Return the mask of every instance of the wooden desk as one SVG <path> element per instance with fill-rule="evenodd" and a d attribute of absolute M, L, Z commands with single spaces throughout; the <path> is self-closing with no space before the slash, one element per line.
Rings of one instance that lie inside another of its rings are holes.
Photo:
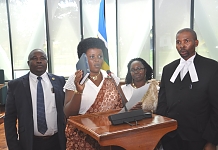
<path fill-rule="evenodd" d="M 74 125 L 79 129 L 88 134 L 98 141 L 101 146 L 117 145 L 126 149 L 127 150 L 133 150 L 137 149 L 148 150 L 153 150 L 163 135 L 177 128 L 177 122 L 173 119 L 172 119 L 158 115 L 153 115 L 153 117 L 144 119 L 138 122 L 138 126 L 131 126 L 127 124 L 117 125 L 116 126 L 112 125 L 108 119 L 108 115 L 114 114 L 118 112 L 118 110 L 105 112 L 102 113 L 88 114 L 77 116 L 73 116 L 68 119 L 68 122 Z"/>

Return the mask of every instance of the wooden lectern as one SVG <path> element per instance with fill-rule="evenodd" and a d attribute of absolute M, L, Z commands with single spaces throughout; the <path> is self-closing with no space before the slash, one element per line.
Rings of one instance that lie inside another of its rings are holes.
<path fill-rule="evenodd" d="M 127 150 L 134 150 L 138 149 L 145 150 L 153 150 L 161 138 L 167 133 L 177 128 L 177 124 L 176 120 L 165 117 L 158 115 L 152 114 L 152 118 L 148 118 L 138 121 L 136 126 L 132 121 L 133 126 L 127 124 L 115 125 L 111 125 L 111 124 L 108 118 L 109 115 L 117 113 L 120 110 L 114 110 L 110 111 L 92 114 L 88 114 L 77 116 L 73 116 L 68 119 L 68 122 L 72 124 L 84 132 L 88 134 L 98 141 L 101 146 L 107 146 L 114 145 L 122 147 Z"/>

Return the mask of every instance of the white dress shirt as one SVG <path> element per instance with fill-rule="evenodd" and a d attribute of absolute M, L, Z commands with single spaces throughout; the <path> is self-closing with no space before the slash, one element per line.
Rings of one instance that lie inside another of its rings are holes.
<path fill-rule="evenodd" d="M 44 135 L 42 135 L 39 131 L 38 133 L 37 120 L 37 85 L 38 81 L 37 76 L 30 72 L 29 77 L 29 81 L 31 94 L 32 100 L 33 115 L 34 125 L 34 135 L 37 136 L 48 136 L 52 135 L 57 132 L 58 132 L 57 125 L 57 114 L 55 98 L 55 93 L 53 93 L 53 88 L 51 83 L 48 77 L 47 73 L 43 73 L 45 74 L 41 75 L 42 79 L 42 81 L 41 79 L 43 89 L 44 97 L 45 110 L 46 118 L 47 125 L 48 129 Z"/>

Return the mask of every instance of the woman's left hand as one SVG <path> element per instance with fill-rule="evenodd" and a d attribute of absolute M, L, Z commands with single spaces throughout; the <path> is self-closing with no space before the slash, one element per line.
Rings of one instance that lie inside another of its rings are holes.
<path fill-rule="evenodd" d="M 129 110 L 135 110 L 142 109 L 142 102 L 139 102 L 134 106 Z"/>

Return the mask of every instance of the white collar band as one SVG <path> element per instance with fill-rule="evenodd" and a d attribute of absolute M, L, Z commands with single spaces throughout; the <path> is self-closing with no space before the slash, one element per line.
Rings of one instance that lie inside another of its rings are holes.
<path fill-rule="evenodd" d="M 189 72 L 191 79 L 192 82 L 197 82 L 198 80 L 199 82 L 197 73 L 195 67 L 195 66 L 193 62 L 193 61 L 195 57 L 195 55 L 193 56 L 186 61 L 182 58 L 180 59 L 180 63 L 177 67 L 172 76 L 170 80 L 173 84 L 174 83 L 179 73 L 182 74 L 181 79 L 182 80 L 186 73 Z M 187 70 L 184 70 L 185 69 Z"/>

